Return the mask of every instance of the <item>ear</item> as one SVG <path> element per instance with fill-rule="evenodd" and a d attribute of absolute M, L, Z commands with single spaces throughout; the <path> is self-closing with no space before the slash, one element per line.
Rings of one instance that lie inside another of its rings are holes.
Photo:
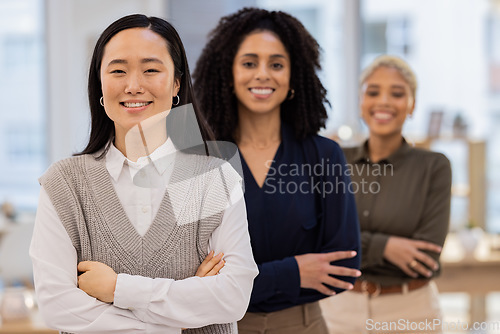
<path fill-rule="evenodd" d="M 174 80 L 173 95 L 174 96 L 176 96 L 178 93 L 180 89 L 180 80 L 179 78 L 175 78 Z"/>
<path fill-rule="evenodd" d="M 415 99 L 413 98 L 409 101 L 408 106 L 408 113 L 407 111 L 408 116 L 413 116 L 413 114 L 415 106 Z"/>

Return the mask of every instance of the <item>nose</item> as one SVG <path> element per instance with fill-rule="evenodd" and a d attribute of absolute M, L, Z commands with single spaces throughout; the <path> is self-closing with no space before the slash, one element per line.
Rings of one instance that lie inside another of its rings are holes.
<path fill-rule="evenodd" d="M 255 78 L 258 80 L 264 81 L 268 79 L 269 79 L 269 74 L 267 66 L 265 63 L 258 65 L 256 76 Z"/>
<path fill-rule="evenodd" d="M 377 103 L 382 104 L 388 104 L 389 102 L 390 97 L 388 93 L 382 92 L 378 94 L 377 99 Z"/>
<path fill-rule="evenodd" d="M 134 95 L 143 93 L 144 91 L 142 85 L 142 80 L 140 74 L 130 73 L 127 78 L 126 82 L 125 93 Z"/>

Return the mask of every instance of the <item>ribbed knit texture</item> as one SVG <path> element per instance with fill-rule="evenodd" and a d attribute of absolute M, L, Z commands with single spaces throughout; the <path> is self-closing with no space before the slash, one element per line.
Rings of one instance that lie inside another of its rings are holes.
<path fill-rule="evenodd" d="M 168 278 L 178 280 L 194 276 L 197 269 L 207 254 L 208 240 L 213 231 L 219 226 L 231 190 L 240 180 L 238 174 L 219 159 L 181 153 L 177 153 L 173 173 L 157 214 L 146 234 L 142 238 L 137 232 L 128 218 L 116 194 L 105 165 L 105 159 L 97 160 L 91 155 L 86 155 L 69 158 L 53 164 L 39 180 L 48 194 L 77 252 L 78 262 L 87 260 L 105 263 L 117 272 L 156 278 Z M 220 334 L 235 333 L 234 324 L 216 324 L 201 328 L 184 330 L 190 334 Z"/>

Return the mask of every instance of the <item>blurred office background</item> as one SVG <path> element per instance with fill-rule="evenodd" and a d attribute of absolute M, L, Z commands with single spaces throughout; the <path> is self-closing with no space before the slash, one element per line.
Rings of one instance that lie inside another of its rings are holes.
<path fill-rule="evenodd" d="M 39 187 L 37 179 L 50 164 L 83 148 L 89 132 L 89 117 L 86 90 L 87 71 L 93 45 L 101 31 L 114 20 L 124 15 L 138 12 L 166 18 L 177 28 L 184 42 L 192 70 L 206 41 L 206 36 L 221 17 L 246 6 L 257 6 L 269 9 L 286 11 L 299 18 L 322 46 L 322 75 L 331 103 L 330 117 L 324 135 L 337 138 L 345 145 L 353 145 L 364 138 L 366 129 L 359 119 L 358 100 L 358 78 L 361 68 L 382 52 L 399 55 L 408 61 L 417 73 L 419 84 L 415 117 L 406 123 L 405 134 L 409 142 L 445 153 L 452 162 L 454 179 L 452 207 L 451 230 L 457 232 L 476 225 L 488 233 L 490 250 L 498 248 L 500 229 L 500 37 L 500 0 L 44 0 L 0 0 L 0 91 L 3 97 L 0 127 L 0 202 L 11 219 L 29 224 L 36 209 Z M 492 291 L 500 291 L 499 282 L 497 288 L 481 294 L 443 293 L 443 302 L 449 318 L 500 320 L 500 295 Z M 0 231 L 8 222 L 4 215 L 0 215 Z M 0 276 L 9 268 L 0 268 Z"/>

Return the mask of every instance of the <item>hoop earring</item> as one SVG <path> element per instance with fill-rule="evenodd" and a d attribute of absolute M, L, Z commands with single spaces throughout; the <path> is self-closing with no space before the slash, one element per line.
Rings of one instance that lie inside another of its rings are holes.
<path fill-rule="evenodd" d="M 103 96 L 102 96 L 99 101 L 100 101 L 101 106 L 103 106 L 104 108 Z"/>
<path fill-rule="evenodd" d="M 172 102 L 173 105 L 176 106 L 180 103 L 180 98 L 177 94 L 176 96 L 173 97 L 176 98 L 177 98 L 177 102 Z"/>
<path fill-rule="evenodd" d="M 295 94 L 295 90 L 294 89 L 290 89 L 288 93 L 288 95 L 287 100 L 291 100 L 293 99 Z"/>

